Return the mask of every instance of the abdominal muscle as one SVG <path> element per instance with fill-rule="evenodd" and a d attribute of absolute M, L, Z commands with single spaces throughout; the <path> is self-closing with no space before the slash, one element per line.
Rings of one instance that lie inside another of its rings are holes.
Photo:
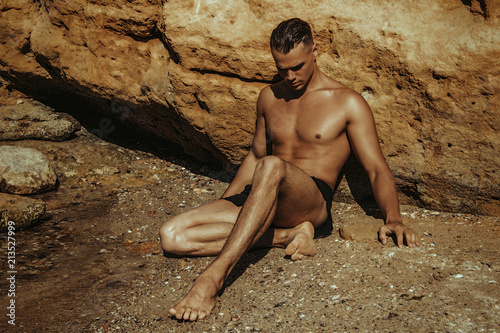
<path fill-rule="evenodd" d="M 348 158 L 350 153 L 350 148 L 347 142 L 347 147 L 343 145 L 337 146 L 338 149 L 334 150 L 332 145 L 321 146 L 309 145 L 303 149 L 282 149 L 285 147 L 273 147 L 273 155 L 277 156 L 284 160 L 293 164 L 308 174 L 324 181 L 334 188 L 341 170 Z"/>

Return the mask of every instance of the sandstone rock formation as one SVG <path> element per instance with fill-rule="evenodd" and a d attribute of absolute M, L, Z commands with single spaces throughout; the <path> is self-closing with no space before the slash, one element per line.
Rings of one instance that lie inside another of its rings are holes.
<path fill-rule="evenodd" d="M 13 221 L 15 226 L 15 230 L 25 229 L 37 222 L 44 213 L 46 208 L 45 204 L 43 201 L 15 195 L 0 193 L 0 232 L 5 232 L 7 229 L 9 221 Z"/>
<path fill-rule="evenodd" d="M 227 166 L 239 164 L 248 149 L 253 129 L 255 101 L 261 88 L 273 81 L 276 72 L 267 47 L 270 31 L 283 19 L 298 16 L 311 22 L 321 53 L 318 63 L 325 72 L 361 93 L 373 109 L 383 150 L 395 175 L 404 200 L 438 209 L 499 214 L 499 106 L 500 6 L 492 0 L 395 1 L 383 2 L 320 0 L 315 2 L 250 0 L 218 1 L 197 0 L 137 1 L 54 1 L 5 0 L 0 6 L 0 75 L 14 87 L 40 100 L 65 102 L 69 108 L 74 97 L 78 97 L 129 124 L 180 145 L 189 153 L 202 160 L 217 161 Z M 341 185 L 340 195 L 348 195 L 348 187 Z"/>
<path fill-rule="evenodd" d="M 70 138 L 76 130 L 80 129 L 80 124 L 72 117 L 66 114 L 60 113 L 56 113 L 50 108 L 37 101 L 25 100 L 20 99 L 16 105 L 0 106 L 0 140 L 13 140 L 34 139 L 60 141 Z"/>
<path fill-rule="evenodd" d="M 45 156 L 37 150 L 29 148 L 10 146 L 0 146 L 0 191 L 13 194 L 24 195 L 34 194 L 44 192 L 50 190 L 55 189 L 57 185 L 57 177 L 48 162 Z"/>

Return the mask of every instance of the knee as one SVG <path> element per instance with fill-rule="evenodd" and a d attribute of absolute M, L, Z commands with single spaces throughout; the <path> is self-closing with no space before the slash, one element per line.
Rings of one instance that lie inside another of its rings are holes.
<path fill-rule="evenodd" d="M 278 157 L 274 156 L 266 156 L 259 161 L 256 167 L 256 172 L 260 172 L 264 176 L 271 176 L 279 178 L 283 177 L 285 173 L 286 165 L 285 161 Z"/>
<path fill-rule="evenodd" d="M 185 244 L 183 229 L 181 228 L 177 217 L 175 217 L 164 223 L 160 228 L 159 232 L 160 236 L 160 240 L 162 248 L 166 253 L 177 254 L 181 254 L 182 250 L 182 245 Z"/>

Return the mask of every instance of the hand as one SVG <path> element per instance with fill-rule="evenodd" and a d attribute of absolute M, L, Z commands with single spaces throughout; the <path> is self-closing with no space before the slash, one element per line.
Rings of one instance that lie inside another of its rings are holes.
<path fill-rule="evenodd" d="M 400 222 L 390 222 L 380 227 L 379 232 L 379 238 L 383 245 L 387 245 L 387 235 L 395 235 L 396 237 L 398 247 L 402 248 L 404 243 L 404 239 L 406 239 L 407 246 L 411 248 L 419 246 L 419 241 L 418 243 L 417 235 L 407 226 Z"/>

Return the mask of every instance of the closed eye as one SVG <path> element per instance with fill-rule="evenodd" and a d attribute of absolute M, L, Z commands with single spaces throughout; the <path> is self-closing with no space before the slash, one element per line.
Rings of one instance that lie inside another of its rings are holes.
<path fill-rule="evenodd" d="M 288 69 L 289 68 L 283 68 L 277 67 L 277 70 L 280 72 L 285 72 L 289 70 L 295 72 L 299 70 L 303 67 L 305 63 L 301 63 L 297 65 Z"/>

